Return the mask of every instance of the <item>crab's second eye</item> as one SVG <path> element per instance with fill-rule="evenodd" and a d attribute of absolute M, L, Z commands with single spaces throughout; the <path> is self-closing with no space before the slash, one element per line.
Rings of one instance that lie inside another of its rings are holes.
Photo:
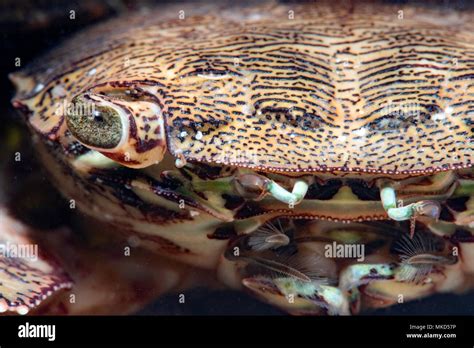
<path fill-rule="evenodd" d="M 65 114 L 68 128 L 73 135 L 81 142 L 87 145 L 100 149 L 110 149 L 114 148 L 119 144 L 122 137 L 123 126 L 118 112 L 111 107 L 107 106 L 98 106 L 79 97 L 74 99 L 72 104 Z"/>

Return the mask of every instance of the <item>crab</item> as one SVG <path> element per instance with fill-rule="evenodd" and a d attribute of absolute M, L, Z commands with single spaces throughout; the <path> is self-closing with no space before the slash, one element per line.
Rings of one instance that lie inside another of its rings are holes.
<path fill-rule="evenodd" d="M 362 309 L 393 305 L 439 292 L 463 291 L 471 288 L 474 269 L 474 174 L 473 167 L 474 64 L 473 12 L 445 14 L 436 10 L 410 6 L 402 9 L 376 2 L 356 4 L 349 9 L 329 3 L 287 5 L 271 2 L 250 6 L 171 6 L 109 21 L 78 34 L 26 68 L 10 76 L 17 90 L 12 104 L 23 114 L 39 157 L 56 188 L 85 215 L 100 221 L 113 236 L 133 237 L 135 247 L 151 250 L 166 258 L 204 270 L 232 288 L 245 290 L 292 314 L 357 314 Z M 155 272 L 164 272 L 167 263 Z"/>

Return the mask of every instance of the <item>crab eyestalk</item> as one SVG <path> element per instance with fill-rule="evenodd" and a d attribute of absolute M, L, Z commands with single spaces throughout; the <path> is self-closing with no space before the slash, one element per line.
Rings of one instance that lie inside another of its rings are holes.
<path fill-rule="evenodd" d="M 161 161 L 166 151 L 165 131 L 161 111 L 157 105 L 148 101 L 122 99 L 101 94 L 85 93 L 74 97 L 71 105 L 66 111 L 64 116 L 69 130 L 76 139 L 88 148 L 99 152 L 111 159 L 125 166 L 135 168 L 143 168 Z"/>
<path fill-rule="evenodd" d="M 291 205 L 295 205 L 301 202 L 304 198 L 308 190 L 309 184 L 303 180 L 297 180 L 295 183 L 291 192 L 287 190 L 274 181 L 257 174 L 243 174 L 235 177 L 234 184 L 235 190 L 243 197 L 255 200 L 263 199 L 267 194 L 282 202 Z"/>

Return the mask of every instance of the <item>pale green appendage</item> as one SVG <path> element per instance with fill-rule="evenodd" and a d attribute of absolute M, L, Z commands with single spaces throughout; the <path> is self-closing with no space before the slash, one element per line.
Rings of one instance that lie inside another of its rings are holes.
<path fill-rule="evenodd" d="M 92 150 L 88 152 L 77 157 L 74 161 L 73 165 L 76 167 L 81 166 L 85 166 L 95 168 L 106 169 L 110 168 L 119 167 L 120 164 L 105 156 L 99 152 Z"/>
<path fill-rule="evenodd" d="M 272 281 L 285 296 L 295 295 L 294 296 L 298 295 L 310 300 L 312 300 L 320 306 L 328 309 L 330 314 L 341 315 L 348 315 L 349 311 L 347 299 L 339 288 L 331 286 L 323 285 L 317 282 L 303 282 L 290 278 L 277 278 Z"/>
<path fill-rule="evenodd" d="M 361 285 L 366 284 L 373 280 L 380 279 L 391 279 L 394 275 L 394 269 L 392 265 L 386 264 L 356 264 L 348 267 L 343 271 L 340 277 L 340 288 L 344 290 L 349 290 L 357 287 Z"/>
<path fill-rule="evenodd" d="M 308 183 L 302 180 L 297 180 L 293 188 L 292 193 L 282 187 L 274 181 L 270 181 L 267 186 L 268 192 L 276 199 L 287 204 L 297 204 L 302 201 L 307 192 L 309 186 Z"/>
<path fill-rule="evenodd" d="M 439 218 L 440 208 L 439 202 L 424 200 L 401 207 L 397 207 L 397 201 L 395 189 L 388 184 L 382 186 L 380 191 L 382 204 L 388 215 L 392 220 L 401 221 L 409 220 L 418 216 L 427 216 L 435 219 Z"/>
<path fill-rule="evenodd" d="M 415 212 L 415 207 L 416 203 L 401 207 L 397 207 L 397 200 L 396 196 L 395 189 L 390 186 L 386 186 L 381 189 L 380 193 L 383 206 L 390 218 L 397 221 L 403 221 L 408 220 L 414 216 Z"/>
<path fill-rule="evenodd" d="M 270 180 L 265 188 L 268 193 L 276 199 L 287 204 L 298 204 L 303 200 L 308 190 L 309 184 L 303 180 L 297 180 L 293 187 L 292 192 L 290 192 L 272 180 Z M 234 177 L 231 176 L 212 180 L 200 180 L 197 176 L 190 173 L 193 178 L 191 185 L 194 190 L 201 192 L 211 192 L 220 195 L 226 193 L 231 194 L 235 194 L 235 188 L 233 182 Z M 182 179 L 184 177 L 177 173 L 175 173 Z"/>
<path fill-rule="evenodd" d="M 356 264 L 348 267 L 341 273 L 340 277 L 339 288 L 347 294 L 347 299 L 351 306 L 352 307 L 358 307 L 360 304 L 360 295 L 359 286 L 367 284 L 373 281 L 380 280 L 391 279 L 395 276 L 394 266 L 387 264 Z"/>

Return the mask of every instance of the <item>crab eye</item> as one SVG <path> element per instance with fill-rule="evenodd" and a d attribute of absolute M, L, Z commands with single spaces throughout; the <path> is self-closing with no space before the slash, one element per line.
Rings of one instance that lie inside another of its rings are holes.
<path fill-rule="evenodd" d="M 71 106 L 66 112 L 66 120 L 68 128 L 71 132 L 78 140 L 86 145 L 101 149 L 110 149 L 115 148 L 119 144 L 122 137 L 123 127 L 119 113 L 113 108 L 109 106 L 98 105 L 87 101 L 83 96 L 74 98 Z"/>
<path fill-rule="evenodd" d="M 116 91 L 105 93 L 108 91 L 89 91 L 73 98 L 72 102 L 64 113 L 69 131 L 81 143 L 92 150 L 97 151 L 114 161 L 128 167 L 135 168 L 142 168 L 159 163 L 163 158 L 167 149 L 164 122 L 160 107 L 152 100 L 126 97 Z"/>

